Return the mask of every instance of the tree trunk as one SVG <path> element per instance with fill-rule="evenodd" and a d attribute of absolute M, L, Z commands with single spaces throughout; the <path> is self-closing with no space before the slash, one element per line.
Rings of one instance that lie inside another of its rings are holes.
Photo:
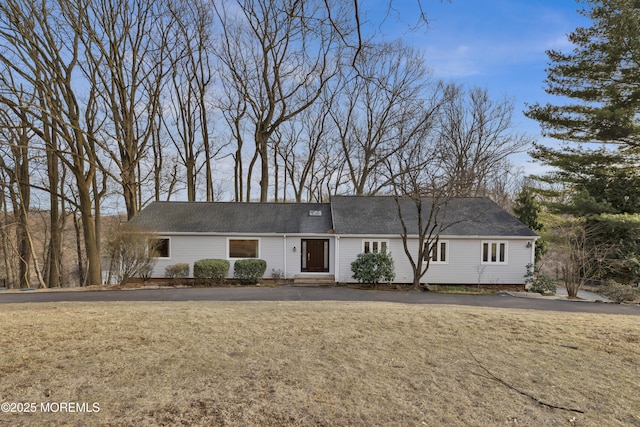
<path fill-rule="evenodd" d="M 18 222 L 17 237 L 19 257 L 19 272 L 20 288 L 26 288 L 31 287 L 31 282 L 30 277 L 31 271 L 32 251 L 31 242 L 29 234 L 28 214 L 30 207 L 30 197 L 31 193 L 28 151 L 28 136 L 24 133 L 20 133 L 18 147 L 11 147 L 14 153 L 15 169 L 15 176 L 18 194 L 14 195 L 14 213 Z M 20 132 L 26 132 L 24 129 Z"/>
<path fill-rule="evenodd" d="M 2 204 L 3 216 L 2 229 L 1 227 L 0 233 L 2 245 L 3 256 L 5 271 L 5 286 L 11 289 L 14 285 L 14 268 L 13 270 L 14 263 L 12 259 L 9 237 L 7 233 L 9 222 L 9 215 L 6 200 L 1 197 L 0 202 Z"/>
<path fill-rule="evenodd" d="M 258 136 L 256 139 L 256 146 L 260 157 L 261 165 L 260 193 L 260 202 L 268 202 L 269 174 L 268 144 L 268 137 L 263 134 L 258 134 Z"/>
<path fill-rule="evenodd" d="M 235 200 L 237 202 L 242 202 L 244 197 L 243 186 L 243 172 L 242 159 L 241 146 L 236 150 L 234 169 L 234 178 Z"/>
<path fill-rule="evenodd" d="M 82 236 L 80 222 L 78 218 L 77 212 L 73 212 L 73 219 L 76 241 L 76 251 L 78 267 L 78 275 L 79 285 L 82 286 L 86 283 L 85 277 L 86 275 L 84 263 L 84 255 L 82 249 Z"/>
<path fill-rule="evenodd" d="M 250 202 L 251 200 L 251 183 L 252 173 L 256 162 L 258 158 L 259 152 L 256 150 L 252 159 L 249 165 L 248 171 L 246 191 L 246 202 Z"/>
<path fill-rule="evenodd" d="M 97 285 L 101 284 L 101 262 L 97 236 L 96 235 L 96 225 L 92 210 L 93 207 L 90 195 L 90 189 L 78 182 L 79 200 L 79 205 L 82 223 L 82 229 L 84 236 L 84 243 L 87 259 L 87 273 L 85 280 L 87 285 Z"/>
<path fill-rule="evenodd" d="M 135 165 L 131 164 L 127 157 L 121 161 L 123 164 L 121 173 L 122 177 L 122 181 L 123 195 L 125 202 L 127 216 L 127 220 L 133 218 L 137 212 L 137 205 L 136 176 Z"/>
<path fill-rule="evenodd" d="M 192 146 L 188 147 L 188 151 L 185 155 L 186 180 L 187 182 L 187 201 L 196 201 L 196 186 L 195 161 L 195 157 L 193 153 L 193 144 Z"/>
<path fill-rule="evenodd" d="M 205 98 L 205 91 L 201 89 L 200 98 L 200 111 L 201 133 L 204 147 L 205 161 L 205 170 L 206 192 L 206 201 L 209 202 L 214 201 L 215 195 L 214 196 L 213 175 L 211 164 L 212 156 L 209 138 L 208 120 L 207 116 Z"/>
<path fill-rule="evenodd" d="M 49 287 L 57 287 L 61 286 L 61 267 L 62 245 L 62 234 L 59 207 L 58 187 L 59 181 L 59 166 L 57 157 L 53 153 L 56 145 L 52 141 L 53 150 L 47 150 L 47 161 L 49 181 L 50 215 L 50 223 L 51 233 L 48 250 L 47 281 Z"/>
<path fill-rule="evenodd" d="M 18 226 L 16 230 L 16 237 L 18 244 L 19 272 L 18 270 L 19 288 L 27 288 L 31 287 L 30 273 L 31 257 L 31 250 L 27 233 L 27 229 L 23 221 L 27 219 L 26 215 L 22 215 L 20 214 L 17 219 Z"/>

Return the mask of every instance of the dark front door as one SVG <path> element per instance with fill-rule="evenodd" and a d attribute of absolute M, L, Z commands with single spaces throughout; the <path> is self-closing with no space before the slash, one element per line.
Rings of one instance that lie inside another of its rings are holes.
<path fill-rule="evenodd" d="M 306 272 L 329 272 L 329 240 L 323 239 L 304 239 L 302 242 L 302 249 L 301 253 L 302 259 L 302 267 L 301 271 Z"/>

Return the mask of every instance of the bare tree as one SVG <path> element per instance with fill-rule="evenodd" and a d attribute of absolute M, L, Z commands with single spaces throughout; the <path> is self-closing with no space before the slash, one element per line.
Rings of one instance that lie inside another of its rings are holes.
<path fill-rule="evenodd" d="M 171 62 L 173 64 L 169 87 L 170 99 L 169 107 L 170 115 L 165 120 L 166 133 L 172 141 L 186 172 L 187 199 L 191 201 L 196 200 L 197 186 L 197 179 L 203 175 L 199 173 L 204 168 L 205 199 L 211 202 L 214 198 L 214 190 L 212 162 L 222 149 L 214 145 L 210 133 L 211 126 L 209 113 L 212 103 L 208 98 L 212 82 L 212 74 L 210 56 L 212 49 L 211 33 L 214 17 L 211 5 L 206 1 L 197 1 L 188 3 L 178 2 L 171 4 L 171 10 L 176 22 L 176 46 L 170 50 Z"/>
<path fill-rule="evenodd" d="M 63 285 L 62 270 L 62 246 L 64 222 L 64 213 L 65 199 L 58 194 L 62 192 L 64 179 L 64 170 L 61 175 L 60 169 L 64 168 L 64 164 L 60 162 L 56 154 L 58 150 L 57 136 L 48 125 L 44 125 L 42 130 L 44 134 L 48 136 L 45 139 L 45 146 L 47 166 L 47 179 L 49 199 L 49 219 L 51 230 L 47 253 L 46 268 L 46 280 L 49 287 L 59 287 Z M 44 104 L 43 99 L 39 103 Z"/>
<path fill-rule="evenodd" d="M 286 124 L 279 130 L 277 141 L 283 141 L 276 146 L 277 154 L 284 164 L 283 202 L 285 200 L 287 188 L 291 188 L 296 202 L 309 201 L 311 196 L 309 189 L 312 180 L 321 178 L 323 170 L 317 167 L 318 153 L 326 150 L 330 135 L 333 128 L 329 113 L 332 106 L 331 99 L 322 99 L 313 106 L 300 114 L 297 119 Z"/>
<path fill-rule="evenodd" d="M 525 149 L 533 142 L 530 137 L 514 132 L 513 115 L 514 103 L 507 99 L 496 101 L 491 99 L 486 89 L 472 88 L 468 92 L 459 87 L 451 85 L 450 90 L 453 95 L 443 107 L 440 119 L 440 134 L 438 140 L 438 153 L 441 165 L 452 185 L 453 196 L 484 196 L 489 185 L 488 181 L 491 176 L 496 174 L 505 164 L 505 159 Z"/>
<path fill-rule="evenodd" d="M 31 172 L 30 168 L 31 156 L 29 149 L 29 144 L 32 137 L 26 124 L 24 114 L 20 118 L 21 113 L 19 109 L 13 108 L 0 112 L 0 146 L 1 150 L 0 167 L 7 178 L 5 185 L 6 190 L 11 201 L 12 209 L 15 220 L 15 229 L 17 246 L 18 266 L 18 287 L 27 289 L 31 284 L 32 247 L 29 226 L 29 216 L 31 193 L 30 176 Z"/>
<path fill-rule="evenodd" d="M 139 208 L 140 178 L 138 174 L 138 165 L 146 153 L 154 131 L 154 116 L 160 112 L 160 97 L 163 79 L 168 70 L 167 58 L 172 43 L 169 38 L 170 30 L 175 23 L 164 7 L 166 3 L 147 0 L 124 2 L 113 0 L 95 0 L 87 3 L 87 7 L 78 11 L 81 13 L 76 31 L 80 31 L 82 44 L 84 48 L 84 58 L 79 58 L 85 77 L 96 92 L 96 109 L 101 109 L 105 122 L 97 125 L 95 132 L 102 137 L 96 140 L 117 165 L 118 173 L 112 176 L 121 185 L 128 218 L 133 217 Z"/>
<path fill-rule="evenodd" d="M 17 0 L 8 0 L 0 4 L 0 35 L 6 46 L 0 54 L 0 61 L 15 78 L 14 88 L 29 87 L 31 93 L 41 91 L 45 105 L 32 103 L 31 99 L 21 96 L 17 99 L 0 94 L 0 103 L 24 111 L 29 117 L 29 129 L 45 141 L 52 136 L 43 132 L 44 125 L 56 135 L 59 148 L 55 153 L 59 160 L 64 163 L 73 176 L 78 195 L 78 204 L 82 218 L 84 244 L 88 265 L 88 283 L 99 284 L 101 280 L 100 257 L 94 219 L 93 187 L 98 161 L 95 151 L 95 136 L 85 126 L 92 121 L 95 114 L 96 91 L 93 85 L 82 91 L 86 100 L 84 104 L 79 101 L 78 88 L 75 83 L 81 51 L 82 17 L 86 12 L 84 3 L 53 3 L 43 0 L 36 2 Z"/>
<path fill-rule="evenodd" d="M 332 195 L 339 194 L 341 190 L 349 185 L 348 175 L 345 170 L 347 165 L 342 156 L 342 148 L 337 141 L 334 140 L 327 135 L 325 142 L 318 147 L 315 161 L 312 165 L 309 176 L 309 181 L 305 188 L 307 194 L 307 200 L 317 202 L 325 202 L 329 200 Z"/>
<path fill-rule="evenodd" d="M 154 233 L 136 228 L 122 223 L 112 234 L 106 245 L 106 250 L 110 263 L 110 275 L 114 276 L 120 285 L 126 284 L 129 279 L 138 276 L 147 277 L 155 264 L 157 255 L 153 247 L 153 241 L 157 238 Z"/>
<path fill-rule="evenodd" d="M 594 237 L 603 233 L 597 228 L 601 225 L 594 223 L 590 223 L 584 218 L 566 218 L 552 231 L 556 236 L 556 240 L 561 251 L 558 255 L 558 261 L 569 298 L 577 298 L 578 292 L 588 280 L 597 279 L 606 272 L 605 263 L 609 256 L 615 249 L 613 245 L 603 243 L 593 244 Z"/>
<path fill-rule="evenodd" d="M 238 0 L 233 8 L 227 5 L 215 6 L 222 34 L 215 53 L 229 78 L 222 83 L 227 85 L 227 90 L 235 94 L 231 99 L 230 105 L 240 103 L 236 112 L 227 111 L 235 128 L 231 130 L 238 136 L 239 121 L 246 119 L 255 144 L 255 150 L 247 172 L 247 200 L 250 200 L 250 179 L 256 160 L 260 160 L 260 201 L 267 201 L 269 193 L 270 167 L 270 143 L 275 131 L 283 124 L 311 106 L 318 98 L 327 84 L 337 73 L 342 44 L 335 28 L 340 25 L 335 16 L 331 20 L 326 6 L 327 0 L 303 2 L 295 0 Z"/>
<path fill-rule="evenodd" d="M 0 198 L 0 202 L 2 210 L 2 220 L 0 223 L 0 240 L 2 247 L 2 251 L 3 271 L 5 280 L 3 285 L 12 288 L 15 282 L 14 265 L 15 267 L 15 251 L 14 251 L 11 243 L 13 240 L 10 235 L 13 227 L 14 218 L 10 215 L 8 205 L 8 195 L 7 197 L 9 179 L 5 171 L 0 168 L 0 189 L 2 189 L 2 197 Z"/>
<path fill-rule="evenodd" d="M 409 149 L 398 152 L 393 158 L 387 159 L 387 167 L 394 178 L 392 181 L 394 198 L 402 230 L 401 236 L 404 251 L 410 263 L 413 275 L 413 285 L 415 289 L 419 289 L 423 277 L 428 271 L 434 252 L 437 248 L 441 234 L 454 224 L 447 216 L 451 194 L 451 184 L 434 162 L 436 158 L 433 152 L 435 146 L 423 144 L 412 144 Z"/>
<path fill-rule="evenodd" d="M 357 61 L 357 72 L 351 70 L 349 74 L 343 76 L 341 95 L 330 112 L 337 131 L 336 135 L 342 148 L 342 153 L 351 186 L 356 195 L 368 194 L 372 195 L 389 186 L 395 172 L 385 168 L 386 160 L 405 149 L 417 137 L 421 137 L 425 127 L 431 118 L 432 105 L 427 105 L 433 95 L 428 92 L 431 88 L 428 81 L 428 73 L 421 54 L 400 42 L 367 45 L 362 51 Z"/>
<path fill-rule="evenodd" d="M 159 201 L 162 200 L 170 200 L 178 192 L 182 189 L 179 169 L 178 154 L 173 152 L 170 148 L 171 144 L 167 141 L 164 123 L 164 118 L 161 116 L 156 116 L 151 139 L 151 151 L 152 159 L 150 169 L 147 176 L 142 176 L 141 182 L 144 186 L 145 183 L 151 186 L 149 198 L 141 200 L 140 205 L 145 205 L 151 200 Z"/>

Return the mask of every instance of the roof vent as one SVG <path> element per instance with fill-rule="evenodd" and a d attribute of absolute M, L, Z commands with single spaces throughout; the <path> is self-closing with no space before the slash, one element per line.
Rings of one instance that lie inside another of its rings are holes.
<path fill-rule="evenodd" d="M 322 211 L 320 210 L 310 210 L 309 212 L 309 216 L 314 217 L 321 217 L 322 215 Z"/>

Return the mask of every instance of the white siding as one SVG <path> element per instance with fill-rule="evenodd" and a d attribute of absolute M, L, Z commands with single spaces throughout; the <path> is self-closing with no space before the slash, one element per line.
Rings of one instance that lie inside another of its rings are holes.
<path fill-rule="evenodd" d="M 448 258 L 446 263 L 432 263 L 422 282 L 436 284 L 523 284 L 526 265 L 531 262 L 533 249 L 526 247 L 529 240 L 515 239 L 478 239 L 446 237 L 448 244 Z M 302 239 L 329 239 L 329 258 L 330 274 L 335 274 L 339 282 L 353 282 L 351 268 L 351 263 L 362 250 L 362 239 L 384 239 L 389 241 L 389 250 L 394 260 L 396 277 L 395 281 L 399 283 L 411 283 L 413 278 L 410 264 L 404 252 L 402 241 L 399 237 L 340 237 L 329 235 L 296 235 L 278 236 L 233 236 L 233 238 L 259 239 L 259 256 L 267 262 L 265 277 L 269 278 L 274 270 L 279 270 L 289 278 L 306 274 L 301 272 Z M 170 238 L 170 257 L 157 260 L 152 277 L 159 278 L 165 277 L 165 267 L 179 263 L 188 263 L 192 275 L 194 262 L 200 259 L 207 258 L 227 259 L 228 239 L 232 236 L 190 235 L 162 235 Z M 508 241 L 508 263 L 496 265 L 482 264 L 482 242 L 487 240 Z M 229 277 L 233 276 L 233 259 L 230 263 Z M 417 252 L 417 238 L 410 242 Z M 336 239 L 339 243 L 339 253 L 336 254 Z M 338 264 L 336 270 L 336 255 Z"/>
<path fill-rule="evenodd" d="M 193 265 L 195 261 L 206 258 L 223 259 L 228 259 L 230 263 L 229 277 L 233 277 L 233 270 L 234 260 L 228 258 L 228 242 L 229 238 L 246 239 L 259 239 L 259 257 L 267 262 L 267 268 L 265 272 L 265 277 L 270 278 L 274 270 L 279 270 L 289 278 L 301 273 L 301 240 L 306 238 L 313 239 L 329 239 L 329 257 L 330 273 L 334 273 L 334 258 L 335 244 L 333 236 L 290 236 L 253 236 L 249 235 L 235 236 L 187 235 L 162 235 L 170 238 L 170 257 L 158 259 L 154 269 L 152 277 L 157 278 L 165 278 L 165 268 L 170 265 L 181 263 L 189 263 L 191 278 L 193 273 Z M 292 251 L 295 245 L 296 251 Z"/>
<path fill-rule="evenodd" d="M 422 281 L 423 283 L 442 284 L 524 284 L 524 276 L 527 264 L 531 262 L 532 249 L 527 247 L 527 240 L 503 239 L 495 239 L 508 242 L 508 263 L 499 265 L 482 264 L 481 260 L 482 252 L 482 241 L 491 239 L 471 239 L 444 237 L 449 243 L 447 263 L 432 263 Z M 355 260 L 358 253 L 362 252 L 362 237 L 340 237 L 339 281 L 344 282 L 354 282 L 351 270 L 351 262 Z M 394 261 L 396 277 L 395 281 L 399 283 L 410 283 L 414 280 L 410 263 L 404 251 L 402 240 L 398 238 L 389 238 L 389 249 Z M 409 243 L 417 254 L 418 243 L 417 239 L 413 239 Z"/>
<path fill-rule="evenodd" d="M 165 268 L 170 265 L 181 263 L 187 263 L 190 267 L 191 276 L 193 272 L 193 263 L 198 260 L 205 258 L 226 259 L 226 237 L 222 236 L 178 236 L 162 235 L 170 238 L 170 257 L 166 258 L 158 259 L 153 272 L 152 277 L 157 278 L 161 278 L 165 277 Z"/>

